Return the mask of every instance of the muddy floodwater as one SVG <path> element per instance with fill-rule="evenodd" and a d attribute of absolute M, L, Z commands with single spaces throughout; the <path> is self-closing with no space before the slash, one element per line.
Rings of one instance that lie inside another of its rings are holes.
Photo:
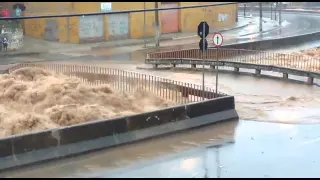
<path fill-rule="evenodd" d="M 73 158 L 44 164 L 17 171 L 0 174 L 0 177 L 118 177 L 142 177 L 146 178 L 151 177 L 167 178 L 184 177 L 190 178 L 217 177 L 319 177 L 319 173 L 318 168 L 320 164 L 320 157 L 316 155 L 320 148 L 320 125 L 300 125 L 269 123 L 246 121 L 229 121 L 186 132 L 113 148 Z"/>
<path fill-rule="evenodd" d="M 175 177 L 239 177 L 319 177 L 320 156 L 316 156 L 320 149 L 320 88 L 317 84 L 312 86 L 293 81 L 284 81 L 278 78 L 255 77 L 247 74 L 237 75 L 229 72 L 221 71 L 219 75 L 219 91 L 235 96 L 237 110 L 241 119 L 240 122 L 234 121 L 223 122 L 199 129 L 192 130 L 177 134 L 109 149 L 77 157 L 30 167 L 26 169 L 2 173 L 0 177 L 146 177 L 164 177 L 168 178 Z M 119 62 L 120 57 L 89 59 L 81 58 L 70 61 L 58 61 L 54 63 L 85 64 L 138 71 L 179 81 L 202 85 L 202 71 L 192 71 L 181 68 L 166 70 L 159 70 L 135 69 L 143 63 L 143 54 L 131 54 L 127 59 L 122 56 L 123 61 Z M 205 72 L 205 85 L 211 87 L 215 87 L 215 72 Z M 294 79 L 306 81 L 300 77 L 290 77 Z M 280 73 L 271 75 L 281 77 Z M 319 84 L 318 79 L 314 83 Z"/>
<path fill-rule="evenodd" d="M 44 164 L 12 172 L 4 173 L 0 175 L 4 177 L 168 177 L 296 177 L 316 177 L 320 175 L 317 170 L 320 162 L 320 158 L 315 155 L 320 149 L 320 123 L 320 89 L 317 85 L 311 86 L 295 82 L 285 82 L 279 79 L 260 78 L 249 75 L 236 75 L 221 71 L 219 78 L 219 87 L 220 91 L 235 95 L 237 110 L 241 119 L 239 123 L 232 121 L 215 124 L 210 126 L 181 133 L 132 144 L 109 149 L 69 159 Z M 161 71 L 139 70 L 135 69 L 139 63 L 132 63 L 124 62 L 120 64 L 114 61 L 102 62 L 98 60 L 93 61 L 95 65 L 100 66 L 117 67 L 122 69 L 133 70 L 181 81 L 197 84 L 201 83 L 201 72 L 181 70 L 169 70 Z M 205 72 L 205 82 L 207 86 L 215 87 L 215 73 Z"/>
<path fill-rule="evenodd" d="M 281 73 L 262 72 L 263 75 L 269 75 L 275 78 L 271 78 L 267 76 L 257 77 L 250 75 L 250 70 L 241 70 L 243 71 L 241 75 L 230 73 L 231 68 L 220 68 L 218 85 L 219 91 L 235 96 L 237 110 L 241 119 L 245 120 L 294 124 L 316 124 L 320 122 L 320 115 L 319 111 L 320 107 L 320 93 L 319 80 L 315 80 L 315 85 L 312 86 L 301 83 L 306 81 L 306 77 L 290 76 L 293 80 L 289 81 L 283 81 Z M 190 68 L 185 68 L 185 67 L 167 70 L 137 69 L 137 67 L 143 66 L 142 61 L 124 61 L 120 63 L 115 60 L 111 59 L 107 61 L 97 60 L 91 60 L 90 63 L 95 64 L 93 65 L 136 71 L 162 77 L 173 80 L 201 85 L 202 81 L 202 71 L 191 71 Z M 205 85 L 209 87 L 215 88 L 216 78 L 216 72 L 205 72 Z M 88 64 L 88 62 L 81 59 L 67 62 L 71 64 L 77 63 Z M 67 63 L 59 61 L 56 63 Z"/>

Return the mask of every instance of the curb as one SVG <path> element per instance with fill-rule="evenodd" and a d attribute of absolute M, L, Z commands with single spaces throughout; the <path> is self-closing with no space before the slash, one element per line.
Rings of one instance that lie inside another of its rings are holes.
<path fill-rule="evenodd" d="M 276 27 L 276 28 L 263 31 L 259 32 L 250 33 L 242 35 L 239 36 L 242 37 L 256 34 L 262 34 L 273 31 L 281 29 L 283 27 Z"/>
<path fill-rule="evenodd" d="M 226 32 L 240 29 L 244 28 L 248 26 L 249 26 L 250 23 L 247 24 L 233 28 L 229 29 L 224 30 L 226 29 L 220 30 L 220 32 Z"/>
<path fill-rule="evenodd" d="M 290 44 L 291 45 L 299 44 L 307 42 L 311 40 L 319 40 L 320 38 L 320 31 L 316 32 L 315 32 L 303 34 L 295 36 L 284 37 L 269 39 L 253 41 L 241 43 L 226 44 L 221 47 L 224 48 L 239 49 L 258 50 L 263 50 L 275 48 L 280 47 L 284 45 Z M 216 48 L 212 46 L 211 46 L 207 48 Z"/>
<path fill-rule="evenodd" d="M 94 46 L 90 48 L 93 50 L 105 48 L 121 47 L 124 46 L 131 46 L 144 44 L 144 40 L 138 39 L 136 40 L 138 41 L 129 43 L 121 44 L 120 43 L 118 44 L 116 43 L 108 45 Z M 194 36 L 177 37 L 161 37 L 160 35 L 160 41 L 174 40 L 185 39 L 196 37 L 198 35 L 192 35 Z M 217 31 L 223 32 L 226 32 L 235 30 L 243 28 L 248 26 L 249 24 L 249 23 L 247 24 L 233 28 L 227 29 L 223 29 Z M 153 39 L 150 39 L 146 40 L 147 45 L 149 43 L 155 42 L 154 41 Z"/>
<path fill-rule="evenodd" d="M 320 15 L 320 10 L 303 10 L 287 9 L 282 9 L 282 12 L 291 12 L 306 13 L 319 13 Z M 261 9 L 257 8 L 246 8 L 247 11 L 248 9 L 248 13 L 249 12 L 253 10 L 254 11 L 258 11 Z M 271 8 L 262 8 L 262 11 L 268 11 L 269 13 L 270 9 Z M 243 11 L 244 9 L 244 8 L 239 7 L 238 11 Z"/>
<path fill-rule="evenodd" d="M 25 56 L 30 56 L 39 55 L 44 52 L 22 52 L 20 53 L 12 53 L 0 54 L 0 57 L 10 57 Z"/>
<path fill-rule="evenodd" d="M 320 11 L 316 11 L 312 10 L 308 11 L 310 10 L 305 11 L 293 10 L 283 10 L 283 12 L 292 12 L 305 13 L 313 13 L 320 14 Z"/>
<path fill-rule="evenodd" d="M 104 45 L 99 45 L 93 46 L 90 48 L 88 49 L 93 50 L 94 50 L 106 48 L 111 48 L 127 46 L 132 46 L 144 44 L 146 42 L 142 39 L 131 39 L 131 42 L 123 43 L 118 43 L 116 42 Z M 0 54 L 0 57 L 13 57 L 26 56 L 39 55 L 43 53 L 48 53 L 46 52 L 25 52 L 27 53 L 23 53 L 5 54 Z M 178 37 L 166 37 L 160 36 L 160 41 L 174 40 L 185 39 L 195 37 L 198 35 L 192 35 L 194 36 Z M 247 27 L 250 23 L 247 23 L 247 24 L 235 27 L 234 28 L 217 30 L 218 31 L 222 32 L 226 32 L 236 30 Z M 150 43 L 154 42 L 154 38 L 150 38 L 146 40 L 147 45 L 149 43 Z"/>

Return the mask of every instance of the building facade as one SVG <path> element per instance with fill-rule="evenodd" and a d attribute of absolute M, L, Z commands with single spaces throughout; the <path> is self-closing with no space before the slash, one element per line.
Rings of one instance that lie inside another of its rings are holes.
<path fill-rule="evenodd" d="M 145 37 L 150 37 L 155 35 L 155 12 L 141 12 L 137 13 L 129 13 L 105 15 L 58 18 L 28 19 L 23 21 L 23 26 L 25 35 L 39 38 L 51 41 L 77 43 L 96 42 L 126 39 L 137 39 Z M 184 32 L 196 32 L 197 26 L 201 21 L 206 20 L 212 30 L 229 27 L 235 24 L 236 18 L 236 13 L 237 5 L 225 5 L 220 6 L 201 8 L 195 8 L 176 10 L 159 11 L 159 23 L 162 34 Z M 24 16 L 55 14 L 91 13 L 95 12 L 143 9 L 154 8 L 154 2 L 107 2 L 103 3 L 99 2 L 24 2 L 26 9 Z M 206 4 L 209 2 L 158 2 L 158 7 L 173 7 Z"/>

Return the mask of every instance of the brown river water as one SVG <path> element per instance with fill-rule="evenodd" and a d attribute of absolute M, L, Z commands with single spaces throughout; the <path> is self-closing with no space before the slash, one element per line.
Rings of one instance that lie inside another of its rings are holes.
<path fill-rule="evenodd" d="M 237 110 L 240 117 L 240 122 L 234 121 L 225 122 L 177 134 L 109 149 L 73 158 L 43 164 L 1 174 L 0 177 L 315 177 L 320 176 L 317 170 L 320 160 L 315 154 L 320 150 L 320 134 L 318 130 L 320 126 L 320 88 L 315 85 L 311 86 L 301 83 L 289 81 L 285 82 L 280 79 L 255 77 L 247 74 L 236 75 L 222 70 L 219 75 L 219 91 L 235 96 Z M 143 64 L 138 55 L 129 60 L 120 62 L 115 58 L 90 60 L 86 59 L 75 59 L 71 61 L 59 61 L 55 63 L 86 64 L 137 71 L 180 81 L 202 85 L 202 71 L 190 71 L 182 68 L 174 70 L 161 70 L 153 71 L 146 69 L 135 69 Z M 205 72 L 205 85 L 215 88 L 215 72 Z M 298 76 L 293 78 L 301 80 Z M 280 77 L 280 74 L 272 74 Z"/>

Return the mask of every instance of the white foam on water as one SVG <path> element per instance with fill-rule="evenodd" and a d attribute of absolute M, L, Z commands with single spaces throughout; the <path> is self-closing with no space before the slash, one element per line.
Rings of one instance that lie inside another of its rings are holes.
<path fill-rule="evenodd" d="M 281 23 L 282 28 L 283 27 L 287 27 L 286 26 L 291 24 L 291 23 L 285 20 Z"/>

